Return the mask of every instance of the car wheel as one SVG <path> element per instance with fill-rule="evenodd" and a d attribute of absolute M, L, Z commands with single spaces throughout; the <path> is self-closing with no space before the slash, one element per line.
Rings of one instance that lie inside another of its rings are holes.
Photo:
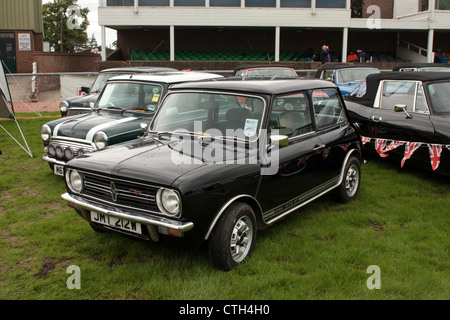
<path fill-rule="evenodd" d="M 359 190 L 360 183 L 361 177 L 361 166 L 360 161 L 356 158 L 352 156 L 348 162 L 345 168 L 343 180 L 341 184 L 336 191 L 336 196 L 338 201 L 345 203 L 355 199 Z"/>
<path fill-rule="evenodd" d="M 214 266 L 225 271 L 231 270 L 240 264 L 244 262 L 246 258 L 250 255 L 253 249 L 256 237 L 256 219 L 252 208 L 248 205 L 244 203 L 236 203 L 225 211 L 217 223 L 209 239 L 209 252 L 211 260 Z"/>

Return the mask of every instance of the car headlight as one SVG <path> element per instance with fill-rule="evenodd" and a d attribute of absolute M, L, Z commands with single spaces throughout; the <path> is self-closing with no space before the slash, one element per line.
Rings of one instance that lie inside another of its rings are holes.
<path fill-rule="evenodd" d="M 61 100 L 59 107 L 61 112 L 67 112 L 69 105 L 69 103 L 67 101 L 63 100 L 62 102 Z"/>
<path fill-rule="evenodd" d="M 108 138 L 106 134 L 104 132 L 100 131 L 96 133 L 94 137 L 94 142 L 98 150 L 103 149 L 108 146 Z"/>
<path fill-rule="evenodd" d="M 176 191 L 168 189 L 162 188 L 158 190 L 156 197 L 157 204 L 159 209 L 164 213 L 168 215 L 177 215 L 181 210 L 181 202 L 179 194 Z"/>
<path fill-rule="evenodd" d="M 81 193 L 83 189 L 84 185 L 83 177 L 75 170 L 69 168 L 66 172 L 65 176 L 66 182 L 68 186 L 71 191 L 77 193 Z"/>
<path fill-rule="evenodd" d="M 51 130 L 49 126 L 48 125 L 44 125 L 41 127 L 40 134 L 41 132 L 41 137 L 44 142 L 48 142 L 50 140 L 51 136 Z"/>

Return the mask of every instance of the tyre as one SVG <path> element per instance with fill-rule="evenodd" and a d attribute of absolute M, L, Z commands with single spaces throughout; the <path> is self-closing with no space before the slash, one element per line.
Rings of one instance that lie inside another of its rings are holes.
<path fill-rule="evenodd" d="M 346 165 L 344 173 L 343 180 L 341 184 L 337 189 L 335 193 L 336 197 L 339 202 L 346 203 L 355 199 L 359 190 L 361 177 L 361 163 L 356 157 L 351 157 Z"/>
<path fill-rule="evenodd" d="M 227 209 L 220 218 L 211 234 L 209 241 L 209 253 L 211 261 L 216 268 L 226 271 L 229 271 L 245 261 L 251 253 L 253 249 L 256 237 L 256 219 L 252 208 L 248 205 L 244 203 L 236 203 Z"/>

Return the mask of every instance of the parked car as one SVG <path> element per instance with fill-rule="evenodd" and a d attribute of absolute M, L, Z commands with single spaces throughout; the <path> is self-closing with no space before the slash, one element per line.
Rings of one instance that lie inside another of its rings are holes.
<path fill-rule="evenodd" d="M 117 68 L 107 69 L 100 71 L 97 77 L 91 86 L 92 87 L 80 87 L 84 95 L 72 97 L 61 101 L 59 106 L 62 117 L 86 113 L 92 111 L 90 106 L 95 103 L 100 93 L 106 84 L 108 79 L 117 76 L 129 74 L 146 73 L 152 73 L 172 71 L 177 71 L 176 69 L 161 67 L 130 67 L 126 68 Z"/>
<path fill-rule="evenodd" d="M 298 75 L 295 70 L 291 67 L 282 65 L 270 65 L 265 64 L 261 65 L 244 65 L 236 67 L 234 71 L 234 75 L 238 77 L 275 77 L 273 76 L 280 77 L 292 77 L 296 78 Z"/>
<path fill-rule="evenodd" d="M 405 163 L 421 168 L 426 169 L 450 176 L 450 74 L 438 72 L 391 72 L 379 74 L 369 75 L 365 84 L 345 99 L 351 119 L 358 126 L 364 145 L 364 149 L 384 157 L 400 162 L 402 168 Z"/>
<path fill-rule="evenodd" d="M 214 266 L 229 271 L 247 259 L 253 249 L 257 230 L 263 229 L 330 191 L 342 202 L 353 200 L 357 195 L 360 183 L 361 140 L 353 124 L 349 122 L 344 102 L 336 86 L 329 82 L 316 80 L 235 80 L 225 79 L 216 81 L 178 84 L 172 87 L 143 137 L 74 159 L 67 163 L 65 174 L 67 192 L 61 196 L 95 229 L 115 231 L 145 239 L 157 241 L 166 235 L 191 239 L 192 243 L 208 241 L 210 256 Z M 302 98 L 307 106 L 303 109 L 285 110 L 276 102 L 281 98 L 288 98 L 294 95 Z"/>
<path fill-rule="evenodd" d="M 145 126 L 149 124 L 162 99 L 167 93 L 169 85 L 186 81 L 195 81 L 223 77 L 215 74 L 196 72 L 169 72 L 149 75 L 130 75 L 111 78 L 106 85 L 93 108 L 93 112 L 59 119 L 47 123 L 41 127 L 41 136 L 43 140 L 45 153 L 42 159 L 48 163 L 56 175 L 63 175 L 63 168 L 67 161 L 82 154 L 105 148 L 110 145 L 137 138 L 143 135 Z"/>
<path fill-rule="evenodd" d="M 417 72 L 415 71 L 422 72 L 432 71 L 435 72 L 450 72 L 450 67 L 449 65 L 429 64 L 408 64 L 404 65 L 400 65 L 393 68 L 393 71 L 412 72 Z"/>
<path fill-rule="evenodd" d="M 362 83 L 369 74 L 380 73 L 381 71 L 377 68 L 368 66 L 358 65 L 325 65 L 317 70 L 315 77 L 324 80 L 328 80 L 332 82 L 338 86 L 343 96 L 347 96 L 349 94 L 357 87 Z"/>

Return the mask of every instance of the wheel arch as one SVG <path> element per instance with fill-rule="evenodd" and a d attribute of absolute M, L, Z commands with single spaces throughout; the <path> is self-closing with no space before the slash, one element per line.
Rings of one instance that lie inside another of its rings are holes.
<path fill-rule="evenodd" d="M 204 237 L 204 240 L 208 240 L 211 233 L 219 220 L 227 209 L 231 207 L 234 204 L 239 202 L 249 205 L 252 209 L 255 215 L 257 225 L 257 229 L 264 229 L 266 226 L 262 218 L 262 209 L 258 201 L 254 197 L 249 195 L 244 194 L 236 196 L 230 200 L 225 204 L 224 204 L 215 216 L 208 229 Z"/>

